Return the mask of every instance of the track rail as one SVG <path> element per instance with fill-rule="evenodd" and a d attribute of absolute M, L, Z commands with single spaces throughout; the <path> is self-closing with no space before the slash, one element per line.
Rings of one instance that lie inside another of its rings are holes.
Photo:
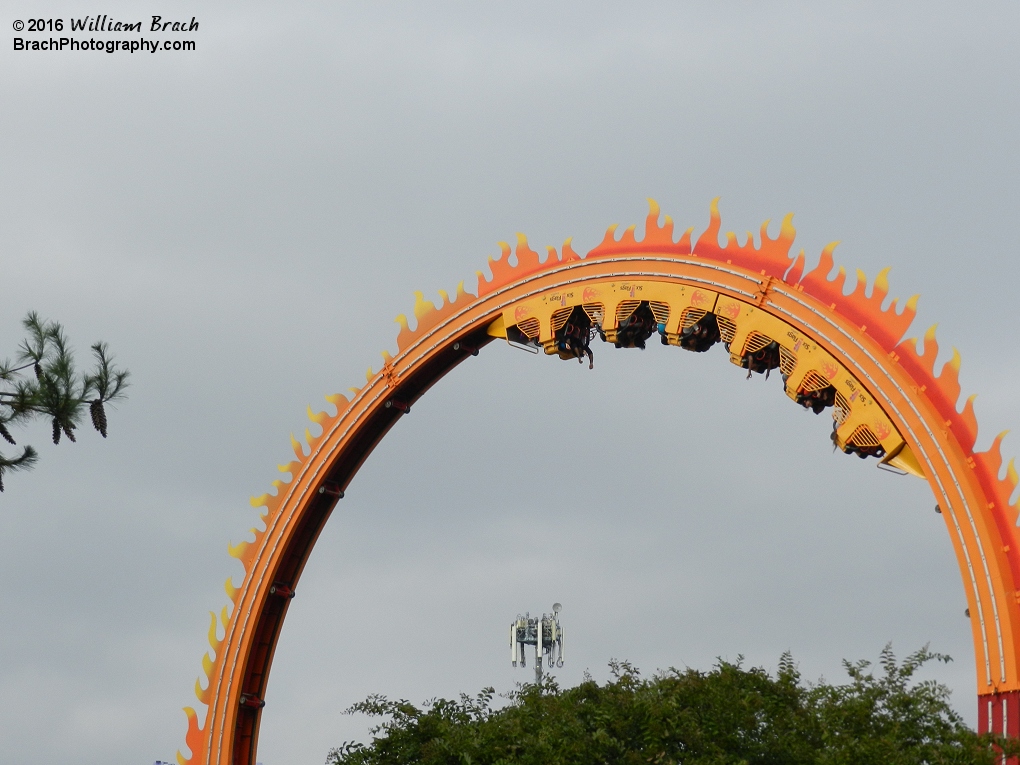
<path fill-rule="evenodd" d="M 958 413 L 957 356 L 935 377 L 933 365 L 938 348 L 930 331 L 920 354 L 913 340 L 900 342 L 913 316 L 913 299 L 901 310 L 880 307 L 888 291 L 882 273 L 867 297 L 862 273 L 855 292 L 843 295 L 843 269 L 830 281 L 832 247 L 825 249 L 819 267 L 803 277 L 803 256 L 789 257 L 794 232 L 788 216 L 774 240 L 763 225 L 759 247 L 739 244 L 731 233 L 726 246 L 718 246 L 719 218 L 714 202 L 709 229 L 692 245 L 689 231 L 674 243 L 670 219 L 662 227 L 653 202 L 643 241 L 636 241 L 632 226 L 618 240 L 612 227 L 603 243 L 581 259 L 566 243 L 558 257 L 553 250 L 543 263 L 520 236 L 514 265 L 509 264 L 510 246 L 503 244 L 503 258 L 490 261 L 491 281 L 479 274 L 478 296 L 459 291 L 437 307 L 417 296 L 415 331 L 402 316 L 397 350 L 351 397 L 331 396 L 337 415 L 308 413 L 323 432 L 316 438 L 306 431 L 309 453 L 292 437 L 296 460 L 280 468 L 291 480 L 276 482 L 277 493 L 252 499 L 263 511 L 264 529 L 254 529 L 254 540 L 230 548 L 246 569 L 241 586 L 225 583 L 231 605 L 212 617 L 209 635 L 212 652 L 202 660 L 208 684 L 196 683 L 196 695 L 209 708 L 202 726 L 194 709 L 187 709 L 189 758 L 178 752 L 180 765 L 253 765 L 270 668 L 291 597 L 322 528 L 363 462 L 407 408 L 469 355 L 493 340 L 486 329 L 513 309 L 570 290 L 595 292 L 622 281 L 709 290 L 739 306 L 766 314 L 836 357 L 890 420 L 917 459 L 943 512 L 967 593 L 978 670 L 979 718 L 983 729 L 1020 734 L 1020 543 L 1016 525 L 1018 508 L 1008 502 L 1018 479 L 1011 462 L 1006 480 L 1000 480 L 999 438 L 988 453 L 973 453 L 976 424 L 970 404 Z"/>

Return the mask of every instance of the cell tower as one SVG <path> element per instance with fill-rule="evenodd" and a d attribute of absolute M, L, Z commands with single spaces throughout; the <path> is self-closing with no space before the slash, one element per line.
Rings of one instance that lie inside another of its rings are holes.
<path fill-rule="evenodd" d="M 558 615 L 562 607 L 560 603 L 553 603 L 553 614 L 544 614 L 540 617 L 530 617 L 530 612 L 518 617 L 510 626 L 510 638 L 511 655 L 513 666 L 526 667 L 525 645 L 535 645 L 535 681 L 537 685 L 541 682 L 543 671 L 543 656 L 548 655 L 548 666 L 563 667 L 563 642 L 564 632 L 559 623 Z"/>

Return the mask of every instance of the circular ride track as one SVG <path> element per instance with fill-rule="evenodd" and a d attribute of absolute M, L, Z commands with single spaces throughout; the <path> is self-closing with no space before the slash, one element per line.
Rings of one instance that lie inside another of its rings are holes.
<path fill-rule="evenodd" d="M 1008 501 L 1019 480 L 1012 460 L 1002 481 L 1001 434 L 986 453 L 973 452 L 977 429 L 971 397 L 959 413 L 958 353 L 935 375 L 938 348 L 933 327 L 925 334 L 922 354 L 915 339 L 902 339 L 915 315 L 916 297 L 881 308 L 888 293 L 887 269 L 876 277 L 867 295 L 867 277 L 859 271 L 855 291 L 844 295 L 845 271 L 842 266 L 831 280 L 833 244 L 824 249 L 818 267 L 804 275 L 804 255 L 790 256 L 795 232 L 788 215 L 773 240 L 763 224 L 758 248 L 751 233 L 743 246 L 731 232 L 719 247 L 720 217 L 713 201 L 709 228 L 692 244 L 690 228 L 675 242 L 670 217 L 660 227 L 658 205 L 651 201 L 644 239 L 637 241 L 633 225 L 617 239 L 614 225 L 599 245 L 582 258 L 566 242 L 559 253 L 550 247 L 544 262 L 519 234 L 514 263 L 507 243 L 499 260 L 490 259 L 491 280 L 479 272 L 476 297 L 459 286 L 453 300 L 444 292 L 439 307 L 416 295 L 414 331 L 402 315 L 395 356 L 384 352 L 385 365 L 350 396 L 327 396 L 338 414 L 308 413 L 323 432 L 316 438 L 306 431 L 309 453 L 291 436 L 296 460 L 279 468 L 292 479 L 274 482 L 277 491 L 251 500 L 263 510 L 264 529 L 254 529 L 254 539 L 229 548 L 246 572 L 240 586 L 225 582 L 230 604 L 212 618 L 208 634 L 212 652 L 202 657 L 207 683 L 196 682 L 196 695 L 208 709 L 202 726 L 194 709 L 187 708 L 189 758 L 178 752 L 179 765 L 254 765 L 265 689 L 277 640 L 301 571 L 333 507 L 377 443 L 422 394 L 459 363 L 496 338 L 568 360 L 589 358 L 588 345 L 597 338 L 621 347 L 642 347 L 651 340 L 699 352 L 721 342 L 729 349 L 731 361 L 752 373 L 781 374 L 789 397 L 806 408 L 833 413 L 833 443 L 843 451 L 928 480 L 947 525 L 967 595 L 976 658 L 979 730 L 1020 735 L 1020 505 Z"/>

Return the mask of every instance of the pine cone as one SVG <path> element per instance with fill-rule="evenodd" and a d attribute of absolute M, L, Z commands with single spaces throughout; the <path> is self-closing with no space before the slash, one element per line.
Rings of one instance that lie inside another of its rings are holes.
<path fill-rule="evenodd" d="M 42 382 L 43 373 L 41 365 L 37 360 L 34 364 L 34 372 L 36 377 L 38 381 Z"/>
<path fill-rule="evenodd" d="M 105 438 L 107 437 L 107 418 L 102 400 L 96 399 L 90 403 L 90 413 L 93 425 L 98 432 Z"/>
<path fill-rule="evenodd" d="M 9 443 L 16 446 L 16 442 L 4 423 L 0 422 L 0 435 Z"/>
<path fill-rule="evenodd" d="M 63 425 L 62 428 L 63 432 L 72 443 L 76 443 L 76 439 L 73 433 L 74 425 Z"/>
<path fill-rule="evenodd" d="M 59 421 L 54 417 L 52 424 L 52 438 L 54 445 L 59 444 L 61 435 L 61 427 Z"/>

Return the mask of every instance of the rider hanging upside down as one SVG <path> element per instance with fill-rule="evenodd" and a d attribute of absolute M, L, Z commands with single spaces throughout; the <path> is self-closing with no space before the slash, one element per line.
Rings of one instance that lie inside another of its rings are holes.
<path fill-rule="evenodd" d="M 657 322 L 647 302 L 642 302 L 628 317 L 619 322 L 616 334 L 615 347 L 635 347 L 645 349 L 647 339 L 657 331 Z"/>
<path fill-rule="evenodd" d="M 756 351 L 745 354 L 741 359 L 741 366 L 748 369 L 748 378 L 750 378 L 752 372 L 760 374 L 765 373 L 767 379 L 770 370 L 780 367 L 780 362 L 779 343 L 772 341 L 765 346 Z"/>
<path fill-rule="evenodd" d="M 591 320 L 580 306 L 575 306 L 566 322 L 555 334 L 557 355 L 564 360 L 575 358 L 581 363 L 586 355 L 589 361 L 589 369 L 593 369 L 593 353 L 590 348 L 590 342 L 594 333 Z"/>
<path fill-rule="evenodd" d="M 682 328 L 679 343 L 680 347 L 695 352 L 705 352 L 721 339 L 718 323 L 715 315 L 707 312 L 696 324 Z"/>
<path fill-rule="evenodd" d="M 816 414 L 821 413 L 827 407 L 832 407 L 835 403 L 835 399 L 836 389 L 831 386 L 827 386 L 819 390 L 803 391 L 797 394 L 797 402 L 807 409 L 811 409 Z"/>

